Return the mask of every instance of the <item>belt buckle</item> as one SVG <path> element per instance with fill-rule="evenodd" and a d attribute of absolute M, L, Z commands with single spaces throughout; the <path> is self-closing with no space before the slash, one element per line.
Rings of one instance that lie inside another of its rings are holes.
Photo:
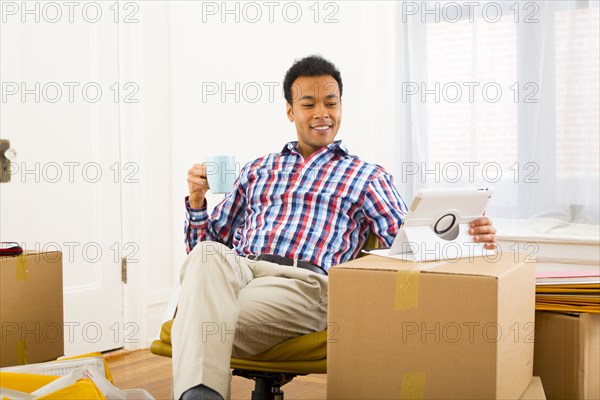
<path fill-rule="evenodd" d="M 293 266 L 294 268 L 298 268 L 298 258 L 294 258 L 293 261 Z"/>

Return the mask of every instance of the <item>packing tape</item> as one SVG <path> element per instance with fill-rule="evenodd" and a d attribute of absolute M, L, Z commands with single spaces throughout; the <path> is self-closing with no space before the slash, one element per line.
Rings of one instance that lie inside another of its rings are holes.
<path fill-rule="evenodd" d="M 16 280 L 26 280 L 28 277 L 27 261 L 27 257 L 23 255 L 20 255 L 16 256 Z"/>
<path fill-rule="evenodd" d="M 27 349 L 27 344 L 26 340 L 18 340 L 16 344 L 17 365 L 23 365 L 28 364 Z"/>
<path fill-rule="evenodd" d="M 396 310 L 406 310 L 414 308 L 417 308 L 418 304 L 419 290 L 419 284 L 420 274 L 419 270 L 413 269 L 408 270 L 398 270 L 396 284 L 394 306 Z"/>
<path fill-rule="evenodd" d="M 424 372 L 411 372 L 403 375 L 400 391 L 400 400 L 421 400 L 424 398 L 425 384 L 426 377 Z"/>

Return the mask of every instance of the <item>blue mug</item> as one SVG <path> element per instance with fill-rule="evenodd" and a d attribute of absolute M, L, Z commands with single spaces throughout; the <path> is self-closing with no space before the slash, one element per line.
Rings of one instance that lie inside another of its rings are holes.
<path fill-rule="evenodd" d="M 237 171 L 235 157 L 231 155 L 220 155 L 216 156 L 209 156 L 205 162 L 207 178 L 210 190 L 214 193 L 229 193 L 232 189 L 237 176 Z"/>

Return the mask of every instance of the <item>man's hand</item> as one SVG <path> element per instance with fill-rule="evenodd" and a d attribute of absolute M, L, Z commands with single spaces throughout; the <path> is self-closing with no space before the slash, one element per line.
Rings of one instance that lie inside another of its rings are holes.
<path fill-rule="evenodd" d="M 484 216 L 479 218 L 475 220 L 470 223 L 469 234 L 474 235 L 474 242 L 485 243 L 484 247 L 491 250 L 496 248 L 496 229 L 489 218 Z"/>
<path fill-rule="evenodd" d="M 201 164 L 194 164 L 188 172 L 189 201 L 191 208 L 198 209 L 202 208 L 204 204 L 204 200 L 206 192 L 209 188 L 206 172 L 206 167 L 205 162 Z"/>

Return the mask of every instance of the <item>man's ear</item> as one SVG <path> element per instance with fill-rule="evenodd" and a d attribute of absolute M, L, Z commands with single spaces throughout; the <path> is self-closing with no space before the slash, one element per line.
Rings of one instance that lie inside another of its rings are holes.
<path fill-rule="evenodd" d="M 289 121 L 292 122 L 294 121 L 293 109 L 289 102 L 286 102 L 286 111 L 288 118 Z"/>

